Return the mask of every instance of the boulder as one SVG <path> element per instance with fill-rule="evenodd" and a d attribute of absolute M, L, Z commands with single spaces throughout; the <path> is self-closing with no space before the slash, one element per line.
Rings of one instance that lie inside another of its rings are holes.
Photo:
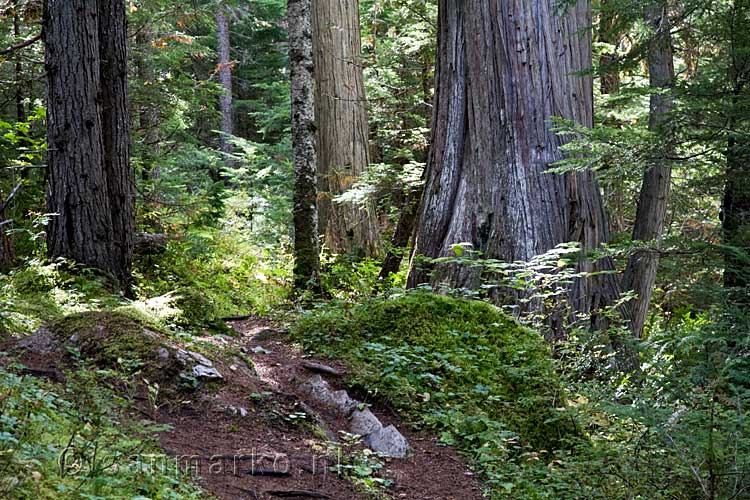
<path fill-rule="evenodd" d="M 365 437 L 364 443 L 374 451 L 382 455 L 397 458 L 406 458 L 408 450 L 408 443 L 404 437 L 393 425 L 389 425 L 374 432 Z"/>

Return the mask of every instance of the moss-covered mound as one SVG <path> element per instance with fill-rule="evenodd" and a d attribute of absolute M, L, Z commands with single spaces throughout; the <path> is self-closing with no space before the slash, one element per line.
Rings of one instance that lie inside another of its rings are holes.
<path fill-rule="evenodd" d="M 527 447 L 549 450 L 562 445 L 566 437 L 575 435 L 574 425 L 561 408 L 564 404 L 563 391 L 550 359 L 549 350 L 540 335 L 521 326 L 497 308 L 482 302 L 461 300 L 419 292 L 392 299 L 378 299 L 351 307 L 329 307 L 310 314 L 294 324 L 291 334 L 309 350 L 341 358 L 349 362 L 355 381 L 409 415 L 418 423 L 439 429 L 445 441 L 459 441 L 463 448 L 473 450 L 483 447 L 494 458 Z"/>
<path fill-rule="evenodd" d="M 113 369 L 127 373 L 141 372 L 154 375 L 161 379 L 174 376 L 179 370 L 175 357 L 170 355 L 171 347 L 167 344 L 158 328 L 135 316 L 121 311 L 88 311 L 67 316 L 52 323 L 49 328 L 53 335 L 80 352 L 81 358 L 102 368 Z"/>

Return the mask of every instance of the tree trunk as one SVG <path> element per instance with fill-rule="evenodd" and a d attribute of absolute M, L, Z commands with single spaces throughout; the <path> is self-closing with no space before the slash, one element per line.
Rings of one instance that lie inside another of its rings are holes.
<path fill-rule="evenodd" d="M 733 93 L 731 115 L 728 128 L 730 135 L 728 139 L 726 180 L 722 208 L 722 227 L 724 244 L 730 247 L 725 256 L 724 286 L 732 292 L 732 301 L 745 303 L 750 301 L 750 295 L 747 290 L 750 285 L 750 143 L 739 134 L 735 134 L 737 120 L 747 115 L 741 106 L 742 95 L 747 89 L 750 70 L 750 53 L 747 43 L 748 24 L 747 17 L 750 4 L 747 0 L 735 0 L 733 6 L 731 32 L 731 59 L 729 79 L 731 83 Z"/>
<path fill-rule="evenodd" d="M 579 241 L 584 250 L 599 247 L 608 237 L 602 199 L 594 176 L 590 171 L 561 175 L 546 173 L 547 167 L 563 158 L 559 148 L 565 141 L 550 129 L 550 117 L 561 116 L 590 127 L 593 120 L 593 78 L 578 73 L 591 67 L 591 11 L 588 1 L 581 1 L 561 13 L 557 1 L 511 2 L 507 0 L 440 0 L 436 86 L 432 125 L 432 147 L 429 156 L 415 255 L 433 258 L 450 255 L 454 244 L 467 242 L 484 256 L 509 261 L 528 260 L 564 242 Z M 588 313 L 595 307 L 611 303 L 618 291 L 617 283 L 610 275 L 580 280 L 570 290 L 574 310 Z M 413 258 L 408 285 L 445 282 L 451 286 L 477 288 L 481 272 L 469 266 L 440 266 L 431 280 L 429 265 L 421 265 Z M 580 270 L 586 271 L 611 266 L 611 261 L 595 264 L 583 263 Z"/>
<path fill-rule="evenodd" d="M 22 60 L 20 54 L 16 54 L 15 65 L 15 97 L 17 121 L 20 122 L 24 122 L 27 120 L 27 116 L 24 101 L 22 78 Z M 13 27 L 13 32 L 16 39 L 20 39 L 20 24 L 19 1 L 15 0 L 14 2 Z"/>
<path fill-rule="evenodd" d="M 401 212 L 390 245 L 383 262 L 379 276 L 380 279 L 386 279 L 392 274 L 398 272 L 404 257 L 404 253 L 414 233 L 418 219 L 419 207 L 419 202 L 422 196 L 422 190 L 420 189 L 413 193 L 407 193 L 401 208 Z"/>
<path fill-rule="evenodd" d="M 293 210 L 294 228 L 294 274 L 295 288 L 299 291 L 309 289 L 316 291 L 319 287 L 319 241 L 317 211 L 315 120 L 315 90 L 313 72 L 311 15 L 311 0 L 288 0 L 288 9 L 289 51 L 291 76 L 292 127 L 294 176 L 294 206 Z"/>
<path fill-rule="evenodd" d="M 620 78 L 619 69 L 612 67 L 617 57 L 616 49 L 619 43 L 621 35 L 615 31 L 617 18 L 615 8 L 612 7 L 611 0 L 601 0 L 601 9 L 599 22 L 598 39 L 599 42 L 615 46 L 615 51 L 611 53 L 602 54 L 599 59 L 600 69 L 600 90 L 602 94 L 613 94 L 618 92 L 620 87 Z"/>
<path fill-rule="evenodd" d="M 99 10 L 100 58 L 101 63 L 100 74 L 101 80 L 100 87 L 105 169 L 110 207 L 112 211 L 112 258 L 115 262 L 115 275 L 127 288 L 130 284 L 130 274 L 132 266 L 135 223 L 135 194 L 133 173 L 130 167 L 130 122 L 128 92 L 127 49 L 127 25 L 125 0 L 98 0 Z"/>
<path fill-rule="evenodd" d="M 656 248 L 635 251 L 630 257 L 623 278 L 623 290 L 632 290 L 637 296 L 629 305 L 631 309 L 631 330 L 636 337 L 641 337 L 657 273 L 659 260 L 658 249 L 665 223 L 671 179 L 671 164 L 669 157 L 674 156 L 674 142 L 671 128 L 672 120 L 670 114 L 673 108 L 673 99 L 669 90 L 673 85 L 675 76 L 670 22 L 667 10 L 667 2 L 655 1 L 645 5 L 644 14 L 646 23 L 653 31 L 648 48 L 648 61 L 650 85 L 652 89 L 650 100 L 649 129 L 659 135 L 658 140 L 660 144 L 644 175 L 639 197 L 633 234 L 633 241 L 651 242 Z"/>
<path fill-rule="evenodd" d="M 227 137 L 234 134 L 233 119 L 232 88 L 232 63 L 230 57 L 230 42 L 229 21 L 223 5 L 218 5 L 215 15 L 217 26 L 218 48 L 218 68 L 219 80 L 223 88 L 223 92 L 220 98 L 220 109 L 222 117 L 222 124 L 221 151 L 226 154 L 232 153 L 232 146 Z"/>
<path fill-rule="evenodd" d="M 160 157 L 160 141 L 159 130 L 160 118 L 159 107 L 152 102 L 145 101 L 138 113 L 140 130 L 142 134 L 143 146 L 143 154 L 146 161 L 141 175 L 144 180 L 158 179 L 160 175 L 159 161 Z M 155 70 L 149 56 L 150 48 L 155 36 L 151 27 L 147 26 L 136 36 L 136 42 L 141 48 L 141 52 L 136 62 L 138 77 L 140 81 L 152 88 L 156 78 Z"/>
<path fill-rule="evenodd" d="M 315 0 L 313 4 L 314 57 L 316 85 L 316 112 L 318 127 L 318 173 L 320 229 L 330 250 L 335 253 L 352 253 L 369 256 L 379 254 L 380 240 L 374 204 L 369 202 L 365 208 L 349 203 L 335 203 L 332 199 L 348 189 L 369 166 L 368 123 L 362 64 L 358 0 Z"/>
<path fill-rule="evenodd" d="M 47 232 L 49 257 L 65 257 L 112 274 L 125 286 L 129 284 L 132 255 L 133 209 L 133 183 L 128 163 L 129 139 L 126 86 L 126 41 L 124 0 L 101 0 L 97 2 L 82 0 L 47 0 L 45 15 L 45 62 L 47 74 L 48 172 L 47 209 L 52 215 Z"/>

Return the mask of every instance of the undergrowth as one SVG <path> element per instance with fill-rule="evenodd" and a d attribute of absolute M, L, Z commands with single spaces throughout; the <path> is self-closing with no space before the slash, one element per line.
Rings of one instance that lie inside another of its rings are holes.
<path fill-rule="evenodd" d="M 390 299 L 373 299 L 354 306 L 326 306 L 302 318 L 293 327 L 290 334 L 308 350 L 344 359 L 352 369 L 352 384 L 369 389 L 372 397 L 385 402 L 399 410 L 417 425 L 438 430 L 443 443 L 456 445 L 471 457 L 492 488 L 502 488 L 509 461 L 524 460 L 531 455 L 547 460 L 551 450 L 568 448 L 579 440 L 579 433 L 566 408 L 564 392 L 554 369 L 547 346 L 539 335 L 521 326 L 498 309 L 488 304 L 417 292 Z"/>
<path fill-rule="evenodd" d="M 110 374 L 83 369 L 70 373 L 65 388 L 15 373 L 16 366 L 0 367 L 0 497 L 9 499 L 84 499 L 93 500 L 111 498 L 186 500 L 204 498 L 203 493 L 182 475 L 176 462 L 160 452 L 152 435 L 166 428 L 126 414 L 127 402 L 108 389 L 101 379 Z"/>

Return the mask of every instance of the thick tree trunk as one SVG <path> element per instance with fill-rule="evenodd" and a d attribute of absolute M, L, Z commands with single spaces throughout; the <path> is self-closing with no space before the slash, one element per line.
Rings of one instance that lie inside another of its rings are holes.
<path fill-rule="evenodd" d="M 590 127 L 593 120 L 593 78 L 578 74 L 591 65 L 591 12 L 589 2 L 583 0 L 561 12 L 557 1 L 511 2 L 507 0 L 440 0 L 436 86 L 432 127 L 432 147 L 429 157 L 415 255 L 433 258 L 450 255 L 453 244 L 468 242 L 484 256 L 509 261 L 528 260 L 564 242 L 579 241 L 584 250 L 599 247 L 608 237 L 600 191 L 591 171 L 558 175 L 545 172 L 550 165 L 563 157 L 559 149 L 565 140 L 550 130 L 550 117 L 561 116 Z M 618 292 L 617 283 L 610 275 L 578 280 L 571 290 L 571 300 L 576 310 L 587 313 L 593 308 L 610 303 Z M 467 266 L 442 266 L 431 280 L 429 266 L 423 266 L 413 259 L 408 285 L 432 282 L 473 288 L 479 285 L 480 272 Z M 610 266 L 611 262 L 581 264 L 584 271 Z"/>
<path fill-rule="evenodd" d="M 291 77 L 292 130 L 294 173 L 294 206 L 293 210 L 294 226 L 294 273 L 295 289 L 300 290 L 311 289 L 316 291 L 319 287 L 319 243 L 317 211 L 315 120 L 315 87 L 313 73 L 311 14 L 311 0 L 288 0 L 289 50 Z"/>
<path fill-rule="evenodd" d="M 48 253 L 52 257 L 65 257 L 110 273 L 127 286 L 129 282 L 132 256 L 133 202 L 133 185 L 128 163 L 129 137 L 126 86 L 125 19 L 124 0 L 101 0 L 97 2 L 82 0 L 47 0 L 45 15 L 45 62 L 47 74 L 48 170 L 47 209 L 52 215 L 47 232 Z"/>
<path fill-rule="evenodd" d="M 675 80 L 671 28 L 665 1 L 655 1 L 648 4 L 644 10 L 645 21 L 653 31 L 648 48 L 648 61 L 650 85 L 653 92 L 650 98 L 649 129 L 659 135 L 659 148 L 644 174 L 637 207 L 636 219 L 633 232 L 633 240 L 653 244 L 654 248 L 636 251 L 629 259 L 623 278 L 623 290 L 635 292 L 636 297 L 629 305 L 631 311 L 631 330 L 636 337 L 641 337 L 657 273 L 659 258 L 658 249 L 665 223 L 671 179 L 671 163 L 669 158 L 674 155 L 674 144 L 671 128 L 672 121 L 670 114 L 673 108 L 673 99 L 669 91 Z"/>
<path fill-rule="evenodd" d="M 320 229 L 330 250 L 335 253 L 353 253 L 363 255 L 377 255 L 380 250 L 380 238 L 374 204 L 370 203 L 364 208 L 348 203 L 333 203 L 333 198 L 347 190 L 369 166 L 368 121 L 361 58 L 361 47 L 358 0 L 314 0 L 313 5 L 314 58 L 316 85 L 316 114 L 318 126 L 318 172 Z"/>
<path fill-rule="evenodd" d="M 100 73 L 100 88 L 104 152 L 104 162 L 110 208 L 112 212 L 112 259 L 115 264 L 114 274 L 127 288 L 130 284 L 130 274 L 132 266 L 135 223 L 135 194 L 133 173 L 130 167 L 130 122 L 128 92 L 127 53 L 127 27 L 125 0 L 98 0 L 99 9 Z"/>
<path fill-rule="evenodd" d="M 232 153 L 232 146 L 227 137 L 234 134 L 233 120 L 232 87 L 232 64 L 230 56 L 230 43 L 229 22 L 224 5 L 218 5 L 215 15 L 217 26 L 218 48 L 218 68 L 219 80 L 223 88 L 223 92 L 220 98 L 220 109 L 222 117 L 222 126 L 221 151 L 226 154 Z"/>

